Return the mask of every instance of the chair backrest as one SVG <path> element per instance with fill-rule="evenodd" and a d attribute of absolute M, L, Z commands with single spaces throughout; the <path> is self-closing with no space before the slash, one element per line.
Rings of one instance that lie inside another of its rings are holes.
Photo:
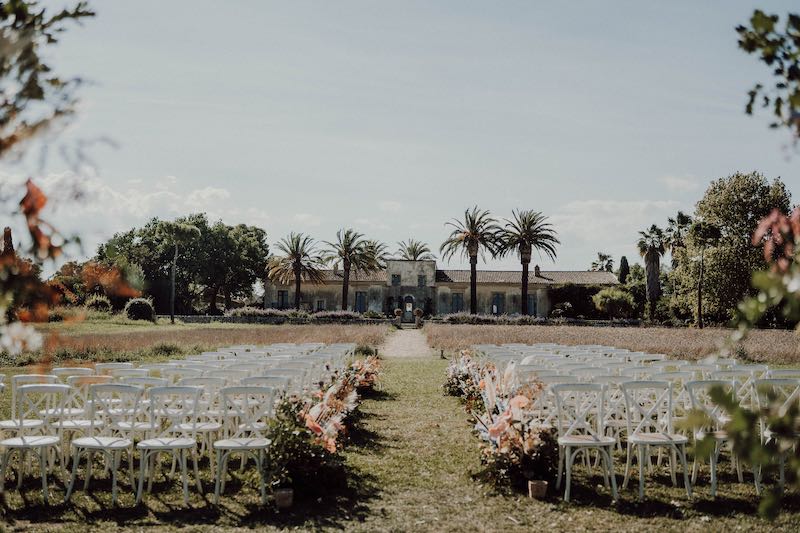
<path fill-rule="evenodd" d="M 712 373 L 710 379 L 729 381 L 733 382 L 735 386 L 736 397 L 741 405 L 750 408 L 755 407 L 755 391 L 753 387 L 755 379 L 753 373 L 748 370 L 742 370 L 737 365 L 728 370 L 720 370 Z"/>
<path fill-rule="evenodd" d="M 182 386 L 172 385 L 174 386 L 154 387 L 149 389 L 149 409 L 151 437 L 182 435 L 195 437 L 199 418 L 200 400 L 203 391 L 202 387 Z"/>
<path fill-rule="evenodd" d="M 95 363 L 95 373 L 99 375 L 107 374 L 113 369 L 130 368 L 134 368 L 133 363 L 127 362 L 111 362 L 107 363 Z"/>
<path fill-rule="evenodd" d="M 97 384 L 110 383 L 113 378 L 106 375 L 102 376 L 94 375 L 78 375 L 67 377 L 67 384 L 71 387 L 65 405 L 66 409 L 73 409 L 82 410 L 87 408 L 89 404 L 91 386 Z"/>
<path fill-rule="evenodd" d="M 119 379 L 119 382 L 129 385 L 133 385 L 144 389 L 148 389 L 152 387 L 160 387 L 169 385 L 169 381 L 165 378 L 153 377 L 127 376 Z"/>
<path fill-rule="evenodd" d="M 276 395 L 282 395 L 287 392 L 290 382 L 289 378 L 278 376 L 253 376 L 242 379 L 242 386 L 249 386 L 270 387 L 275 389 Z"/>
<path fill-rule="evenodd" d="M 791 405 L 800 403 L 800 378 L 767 378 L 756 380 L 754 384 L 756 405 L 759 410 L 764 408 L 769 404 L 770 396 L 780 403 L 780 411 L 785 412 Z"/>
<path fill-rule="evenodd" d="M 722 387 L 725 392 L 735 395 L 736 387 L 734 381 L 720 380 L 698 380 L 686 383 L 686 387 L 690 398 L 691 404 L 693 409 L 700 411 L 706 415 L 715 427 L 720 428 L 724 423 L 724 409 L 713 401 L 710 395 L 711 390 L 716 387 Z"/>
<path fill-rule="evenodd" d="M 149 369 L 133 368 L 118 368 L 114 369 L 108 369 L 107 374 L 115 378 L 132 377 L 147 377 L 149 374 Z"/>
<path fill-rule="evenodd" d="M 50 374 L 57 376 L 60 378 L 64 379 L 70 376 L 87 376 L 94 375 L 95 373 L 94 369 L 85 367 L 58 367 L 50 370 Z"/>
<path fill-rule="evenodd" d="M 800 379 L 800 369 L 772 369 L 768 371 L 767 376 L 769 378 L 789 378 Z"/>
<path fill-rule="evenodd" d="M 668 435 L 672 433 L 672 384 L 668 381 L 629 381 L 621 384 L 625 400 L 628 435 L 640 433 L 660 433 Z"/>
<path fill-rule="evenodd" d="M 91 428 L 93 432 L 102 431 L 113 432 L 113 428 L 123 424 L 133 424 L 142 414 L 141 406 L 144 389 L 134 385 L 118 383 L 109 383 L 90 385 L 90 391 L 91 407 L 90 412 Z M 132 379 L 144 379 L 142 378 L 128 378 Z"/>
<path fill-rule="evenodd" d="M 555 396 L 558 422 L 557 427 L 560 437 L 588 435 L 598 439 L 604 435 L 604 409 L 606 390 L 605 385 L 590 383 L 565 383 L 551 386 Z"/>
<path fill-rule="evenodd" d="M 210 377 L 203 376 L 199 377 L 190 377 L 184 378 L 179 381 L 178 385 L 185 386 L 199 387 L 203 390 L 200 400 L 201 404 L 200 417 L 204 419 L 217 419 L 218 409 L 221 401 L 220 390 L 226 386 L 225 379 L 220 377 Z"/>
<path fill-rule="evenodd" d="M 227 424 L 223 427 L 227 437 L 232 438 L 252 437 L 256 438 L 263 437 L 267 428 L 267 423 L 271 416 L 274 408 L 275 389 L 269 387 L 247 386 L 224 387 L 221 391 L 223 412 L 237 421 L 233 424 Z"/>
<path fill-rule="evenodd" d="M 18 386 L 18 409 L 19 417 L 14 421 L 19 424 L 18 429 L 22 435 L 25 420 L 42 420 L 44 433 L 48 431 L 52 422 L 62 417 L 65 403 L 71 387 L 64 384 L 47 383 L 43 384 L 30 384 Z M 41 430 L 37 427 L 37 432 Z"/>
<path fill-rule="evenodd" d="M 188 377 L 200 377 L 203 372 L 199 370 L 181 367 L 167 368 L 161 370 L 161 376 L 166 379 L 171 383 L 177 383 L 181 379 Z"/>
<path fill-rule="evenodd" d="M 58 377 L 53 375 L 39 374 L 20 374 L 11 377 L 11 418 L 13 419 L 17 418 L 17 410 L 18 404 L 17 391 L 19 387 L 30 384 L 52 384 L 57 383 Z"/>

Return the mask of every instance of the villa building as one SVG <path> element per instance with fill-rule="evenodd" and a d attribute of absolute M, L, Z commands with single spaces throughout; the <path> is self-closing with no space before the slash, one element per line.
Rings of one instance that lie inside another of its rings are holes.
<path fill-rule="evenodd" d="M 397 307 L 404 310 L 404 319 L 410 319 L 414 308 L 420 308 L 428 315 L 468 311 L 470 307 L 470 270 L 438 270 L 435 260 L 421 260 L 417 261 L 389 259 L 385 270 L 379 272 L 351 274 L 347 308 L 361 313 L 370 311 L 391 315 Z M 544 271 L 535 266 L 529 272 L 528 314 L 543 317 L 547 316 L 550 310 L 549 289 L 564 285 L 607 286 L 619 284 L 613 273 L 590 271 Z M 521 271 L 501 271 L 477 270 L 477 311 L 483 314 L 517 314 L 521 312 Z M 301 287 L 301 308 L 312 311 L 341 309 L 342 286 L 343 275 L 340 270 L 324 270 L 324 281 L 319 284 L 303 283 Z M 265 288 L 264 302 L 266 307 L 290 309 L 294 302 L 294 286 L 269 283 Z"/>

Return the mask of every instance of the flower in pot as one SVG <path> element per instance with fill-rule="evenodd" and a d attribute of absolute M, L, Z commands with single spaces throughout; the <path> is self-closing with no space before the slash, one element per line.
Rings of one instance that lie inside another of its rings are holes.
<path fill-rule="evenodd" d="M 397 307 L 394 311 L 394 313 L 395 317 L 399 318 L 401 317 L 403 313 L 402 309 L 398 308 Z"/>

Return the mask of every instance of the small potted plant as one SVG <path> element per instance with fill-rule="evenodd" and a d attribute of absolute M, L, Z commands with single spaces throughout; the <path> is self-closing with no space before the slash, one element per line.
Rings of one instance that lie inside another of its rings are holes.
<path fill-rule="evenodd" d="M 402 308 L 397 308 L 394 310 L 394 314 L 396 318 L 396 326 L 400 326 L 402 318 L 403 312 Z"/>
<path fill-rule="evenodd" d="M 423 313 L 422 309 L 418 308 L 415 308 L 413 313 L 415 317 L 415 326 L 418 328 L 422 326 L 422 321 Z"/>

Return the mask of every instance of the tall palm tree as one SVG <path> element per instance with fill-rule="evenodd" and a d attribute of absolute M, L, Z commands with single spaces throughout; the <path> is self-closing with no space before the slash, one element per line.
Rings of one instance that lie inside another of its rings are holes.
<path fill-rule="evenodd" d="M 645 263 L 646 279 L 646 295 L 650 308 L 650 319 L 652 320 L 655 316 L 655 310 L 658 299 L 661 295 L 660 276 L 660 259 L 666 251 L 666 239 L 663 230 L 654 224 L 646 231 L 639 231 L 640 237 L 637 243 L 637 247 L 640 254 L 644 259 Z"/>
<path fill-rule="evenodd" d="M 593 261 L 590 267 L 592 271 L 600 271 L 613 272 L 613 259 L 611 255 L 603 252 L 597 252 L 597 259 Z"/>
<path fill-rule="evenodd" d="M 499 235 L 499 244 L 498 255 L 502 256 L 515 251 L 522 264 L 521 311 L 523 315 L 529 314 L 528 299 L 528 287 L 529 283 L 528 274 L 533 249 L 548 256 L 551 260 L 555 260 L 556 254 L 556 247 L 560 242 L 555 231 L 542 213 L 530 210 L 523 211 L 512 211 L 512 220 L 507 220 Z"/>
<path fill-rule="evenodd" d="M 377 271 L 381 269 L 380 261 L 376 257 L 377 250 L 370 243 L 374 241 L 366 240 L 362 234 L 352 229 L 339 229 L 336 235 L 336 242 L 324 241 L 328 248 L 323 258 L 326 263 L 337 265 L 341 264 L 343 273 L 342 296 L 342 310 L 347 310 L 350 277 L 352 273 Z"/>
<path fill-rule="evenodd" d="M 161 241 L 163 247 L 172 248 L 173 255 L 170 267 L 170 321 L 174 325 L 175 315 L 176 272 L 179 247 L 189 243 L 192 240 L 200 236 L 200 230 L 194 225 L 177 221 L 160 221 L 156 229 L 156 235 Z"/>
<path fill-rule="evenodd" d="M 428 260 L 433 260 L 435 257 L 426 243 L 410 238 L 406 241 L 402 241 L 398 242 L 398 254 L 402 259 L 411 261 Z"/>
<path fill-rule="evenodd" d="M 700 330 L 704 327 L 702 305 L 702 296 L 704 276 L 704 256 L 707 248 L 716 244 L 722 236 L 720 228 L 716 225 L 698 220 L 691 225 L 688 234 L 696 245 L 700 248 L 698 281 L 697 290 L 697 325 Z"/>
<path fill-rule="evenodd" d="M 300 310 L 301 290 L 301 281 L 305 280 L 315 284 L 323 282 L 322 262 L 320 257 L 317 253 L 315 244 L 312 238 L 301 233 L 292 232 L 276 244 L 276 248 L 284 255 L 271 257 L 267 266 L 267 276 L 271 281 L 287 285 L 293 280 L 295 284 L 294 306 L 296 310 Z"/>
<path fill-rule="evenodd" d="M 493 256 L 497 255 L 498 249 L 500 228 L 487 210 L 482 211 L 476 206 L 471 209 L 465 210 L 463 220 L 454 219 L 444 224 L 453 228 L 452 232 L 442 244 L 440 250 L 443 259 L 448 260 L 458 253 L 464 257 L 468 257 L 470 262 L 470 314 L 477 314 L 477 260 L 479 255 L 485 259 L 484 251 L 488 251 Z"/>
<path fill-rule="evenodd" d="M 675 218 L 668 218 L 668 225 L 665 231 L 666 247 L 671 250 L 671 262 L 673 269 L 677 267 L 679 262 L 677 252 L 685 248 L 685 241 L 692 224 L 692 217 L 679 210 Z"/>
<path fill-rule="evenodd" d="M 374 270 L 384 270 L 386 267 L 386 262 L 389 257 L 388 249 L 388 245 L 375 239 L 368 239 L 366 242 L 366 249 L 369 256 L 374 264 Z"/>

